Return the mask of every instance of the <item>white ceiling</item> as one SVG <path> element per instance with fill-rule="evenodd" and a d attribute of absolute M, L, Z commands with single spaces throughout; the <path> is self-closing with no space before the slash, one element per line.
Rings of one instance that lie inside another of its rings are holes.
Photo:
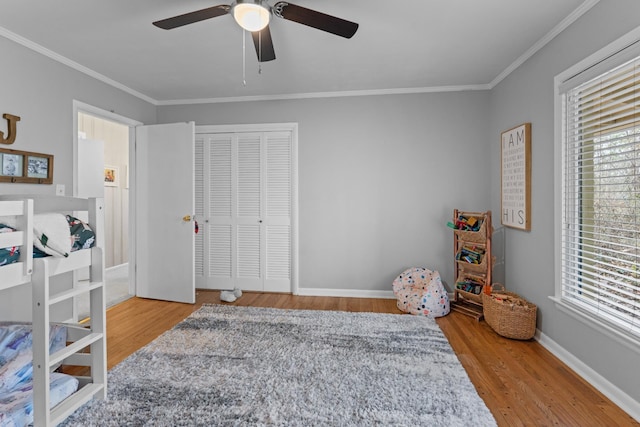
<path fill-rule="evenodd" d="M 594 0 L 421 0 L 390 1 L 372 0 L 294 0 L 294 4 L 360 23 L 359 30 L 352 39 L 346 39 L 289 21 L 274 17 L 270 26 L 277 60 L 262 64 L 260 74 L 250 34 L 246 41 L 246 63 L 243 80 L 243 33 L 229 14 L 172 30 L 162 30 L 152 25 L 153 21 L 229 2 L 222 0 L 23 0 L 3 3 L 0 15 L 0 34 L 109 82 L 156 104 L 165 104 L 188 100 L 215 100 L 233 98 L 265 99 L 331 92 L 379 92 L 384 93 L 489 88 L 598 1 Z"/>

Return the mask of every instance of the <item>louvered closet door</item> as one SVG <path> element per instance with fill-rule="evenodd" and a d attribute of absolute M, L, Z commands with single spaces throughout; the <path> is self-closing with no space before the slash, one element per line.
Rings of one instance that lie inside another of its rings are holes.
<path fill-rule="evenodd" d="M 197 286 L 202 288 L 229 289 L 237 286 L 244 290 L 291 291 L 291 250 L 292 236 L 291 223 L 292 201 L 292 140 L 290 132 L 257 132 L 252 133 L 218 134 L 199 135 L 196 139 L 196 157 L 200 156 L 202 161 L 196 160 L 196 200 L 196 215 L 203 225 L 196 239 L 196 270 Z"/>
<path fill-rule="evenodd" d="M 237 160 L 236 189 L 236 232 L 235 239 L 237 257 L 235 261 L 236 285 L 245 290 L 263 290 L 263 277 L 262 253 L 264 249 L 264 242 L 261 235 L 262 223 L 262 197 L 263 177 L 261 161 L 261 135 L 252 133 L 236 135 Z"/>
<path fill-rule="evenodd" d="M 286 292 L 291 291 L 292 257 L 292 172 L 293 168 L 292 149 L 292 138 L 290 132 L 271 132 L 264 135 L 264 162 L 265 166 L 264 177 L 265 182 L 264 193 L 264 224 L 263 231 L 266 248 L 264 252 L 265 278 L 264 287 L 265 291 Z"/>
<path fill-rule="evenodd" d="M 208 210 L 205 210 L 205 196 L 208 192 L 208 181 L 204 178 L 205 164 L 209 165 L 205 157 L 205 138 L 201 135 L 196 135 L 194 151 L 195 152 L 194 165 L 194 204 L 195 220 L 198 224 L 198 233 L 196 233 L 194 240 L 195 247 L 194 254 L 194 266 L 196 286 L 198 288 L 206 287 L 206 280 L 208 276 L 205 272 L 209 268 L 205 263 L 205 243 L 209 240 L 205 238 L 205 233 L 209 230 L 206 226 L 205 218 L 208 214 Z"/>

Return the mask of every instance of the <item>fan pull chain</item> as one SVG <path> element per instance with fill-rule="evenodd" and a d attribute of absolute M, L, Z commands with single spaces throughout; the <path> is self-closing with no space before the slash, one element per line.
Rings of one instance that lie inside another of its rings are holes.
<path fill-rule="evenodd" d="M 259 34 L 259 53 L 258 70 L 258 74 L 261 74 L 262 52 L 262 31 L 259 31 L 258 36 Z"/>
<path fill-rule="evenodd" d="M 243 86 L 246 86 L 246 32 L 243 28 L 242 33 L 242 46 L 243 52 L 242 56 L 243 62 Z"/>

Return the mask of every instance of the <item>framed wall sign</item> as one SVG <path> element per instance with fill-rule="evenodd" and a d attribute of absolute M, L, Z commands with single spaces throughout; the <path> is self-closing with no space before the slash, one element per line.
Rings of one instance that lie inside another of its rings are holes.
<path fill-rule="evenodd" d="M 531 230 L 531 123 L 526 123 L 501 133 L 501 223 L 505 226 L 527 231 Z"/>
<path fill-rule="evenodd" d="M 0 148 L 0 182 L 22 183 L 53 184 L 53 155 L 38 153 L 15 150 Z"/>

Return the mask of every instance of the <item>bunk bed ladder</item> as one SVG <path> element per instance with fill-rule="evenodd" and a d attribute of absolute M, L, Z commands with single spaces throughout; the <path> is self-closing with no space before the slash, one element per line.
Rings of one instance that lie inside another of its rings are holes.
<path fill-rule="evenodd" d="M 103 262 L 103 253 L 101 248 L 95 247 L 90 249 L 92 258 L 91 265 L 90 283 L 72 290 L 50 295 L 50 278 L 52 274 L 51 264 L 56 264 L 56 260 L 48 258 L 37 259 L 32 279 L 33 299 L 33 353 L 34 369 L 33 373 L 34 407 L 34 425 L 41 426 L 56 425 L 81 405 L 95 396 L 104 399 L 106 395 L 106 344 L 105 335 L 106 318 L 104 309 Z M 90 307 L 91 325 L 90 329 L 83 328 L 69 329 L 69 336 L 72 342 L 58 352 L 49 355 L 49 339 L 50 307 L 60 302 L 71 299 L 80 292 L 90 292 Z M 77 365 L 90 367 L 91 371 L 90 377 L 80 377 L 80 387 L 78 391 L 54 408 L 50 409 L 50 373 L 51 369 L 64 361 Z M 78 353 L 86 347 L 90 347 L 90 353 Z"/>
<path fill-rule="evenodd" d="M 89 260 L 83 257 L 90 256 L 90 277 L 89 284 L 55 294 L 50 295 L 50 277 L 78 269 L 73 260 L 50 257 L 35 259 L 32 279 L 33 323 L 33 381 L 34 427 L 56 425 L 93 397 L 105 400 L 107 375 L 106 364 L 106 325 L 104 275 L 104 255 L 100 239 L 93 248 L 72 253 L 70 257 L 80 259 L 79 264 L 87 265 Z M 61 350 L 53 354 L 49 354 L 50 322 L 50 307 L 58 303 L 68 300 L 83 292 L 89 292 L 91 327 L 68 327 L 68 341 L 72 342 Z M 62 361 L 70 365 L 86 366 L 90 367 L 90 375 L 86 377 L 77 377 L 79 381 L 79 390 L 52 409 L 50 405 L 50 371 Z M 103 209 L 101 202 L 92 203 L 89 211 L 90 223 L 102 224 Z M 96 236 L 102 236 L 103 229 L 96 230 Z M 87 347 L 91 348 L 89 353 L 81 351 Z"/>

